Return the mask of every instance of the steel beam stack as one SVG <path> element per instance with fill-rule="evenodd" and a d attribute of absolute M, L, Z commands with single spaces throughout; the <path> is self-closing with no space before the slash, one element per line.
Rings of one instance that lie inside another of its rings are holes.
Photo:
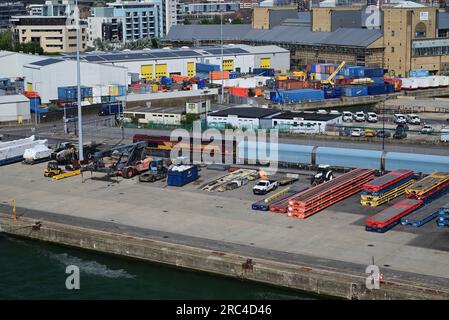
<path fill-rule="evenodd" d="M 355 169 L 336 178 L 311 188 L 303 192 L 288 202 L 288 216 L 303 219 L 348 197 L 362 190 L 362 186 L 373 179 L 375 171 L 371 169 Z"/>
<path fill-rule="evenodd" d="M 405 193 L 405 190 L 413 184 L 413 170 L 396 170 L 382 176 L 364 185 L 363 188 L 360 203 L 365 206 L 378 206 L 391 200 Z"/>
<path fill-rule="evenodd" d="M 401 218 L 412 212 L 422 206 L 425 203 L 421 200 L 417 199 L 404 199 L 374 215 L 365 220 L 365 227 L 366 231 L 369 231 L 383 233 L 387 231 L 392 228 L 399 223 Z"/>

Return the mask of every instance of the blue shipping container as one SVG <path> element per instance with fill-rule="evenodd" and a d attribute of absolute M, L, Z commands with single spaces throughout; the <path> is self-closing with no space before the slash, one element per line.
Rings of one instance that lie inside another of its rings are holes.
<path fill-rule="evenodd" d="M 429 70 L 425 69 L 413 69 L 415 70 L 410 70 L 410 77 L 424 77 L 429 76 Z"/>
<path fill-rule="evenodd" d="M 344 76 L 348 77 L 349 78 L 361 78 L 365 77 L 364 68 L 365 67 L 353 66 L 348 66 L 350 67 L 346 67 L 344 71 Z"/>
<path fill-rule="evenodd" d="M 202 89 L 206 87 L 206 81 L 203 79 L 202 79 L 197 82 L 198 88 L 198 89 Z"/>
<path fill-rule="evenodd" d="M 272 68 L 254 68 L 252 71 L 253 74 L 263 76 L 270 77 L 274 77 L 275 73 L 275 70 Z"/>
<path fill-rule="evenodd" d="M 168 172 L 167 177 L 167 185 L 172 186 L 183 186 L 189 183 L 198 179 L 198 167 L 196 166 L 190 166 L 190 167 L 182 171 L 175 171 L 172 169 Z"/>
<path fill-rule="evenodd" d="M 384 73 L 384 69 L 382 68 L 365 68 L 364 72 L 365 76 L 365 77 L 372 78 L 383 77 Z"/>
<path fill-rule="evenodd" d="M 322 90 L 308 89 L 300 89 L 298 90 L 279 90 L 279 93 L 280 97 L 274 99 L 280 99 L 280 101 L 276 101 L 276 102 L 285 103 L 295 103 L 305 101 L 313 101 L 324 100 L 324 94 Z"/>
<path fill-rule="evenodd" d="M 196 72 L 199 73 L 208 73 L 214 71 L 220 71 L 220 67 L 219 65 L 209 64 L 200 63 L 196 63 Z"/>
<path fill-rule="evenodd" d="M 230 72 L 229 74 L 229 78 L 232 79 L 236 79 L 238 76 L 239 75 L 235 72 Z"/>
<path fill-rule="evenodd" d="M 160 84 L 168 86 L 171 86 L 173 83 L 172 79 L 168 77 L 163 76 L 162 78 L 161 76 L 160 83 Z"/>
<path fill-rule="evenodd" d="M 368 94 L 371 95 L 376 95 L 385 94 L 387 93 L 387 89 L 386 85 L 382 84 L 376 84 L 368 86 Z"/>
<path fill-rule="evenodd" d="M 384 78 L 382 77 L 368 77 L 371 78 L 374 82 L 374 84 L 384 84 Z"/>
<path fill-rule="evenodd" d="M 99 112 L 99 116 L 104 116 L 117 114 L 123 112 L 123 106 L 121 102 L 114 102 L 112 103 L 108 103 L 102 104 L 101 108 Z"/>
<path fill-rule="evenodd" d="M 58 99 L 63 100 L 76 100 L 77 98 L 77 86 L 69 86 L 67 87 L 58 87 Z M 81 86 L 81 98 L 83 99 L 87 97 L 92 97 L 93 91 L 92 92 L 92 87 L 89 87 Z"/>
<path fill-rule="evenodd" d="M 350 87 L 345 87 L 344 91 L 344 95 L 349 97 L 364 96 L 368 95 L 368 88 L 365 86 L 352 86 Z"/>
<path fill-rule="evenodd" d="M 394 93 L 395 91 L 394 85 L 392 84 L 384 84 L 386 85 L 387 93 Z"/>
<path fill-rule="evenodd" d="M 335 87 L 331 88 L 326 88 L 322 89 L 324 94 L 324 98 L 327 99 L 338 98 L 342 96 L 342 88 L 340 87 Z"/>

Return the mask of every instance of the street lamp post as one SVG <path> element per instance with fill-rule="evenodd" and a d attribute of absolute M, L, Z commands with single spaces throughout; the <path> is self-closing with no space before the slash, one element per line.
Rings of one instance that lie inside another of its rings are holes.
<path fill-rule="evenodd" d="M 223 55 L 224 57 L 223 42 L 223 12 L 221 9 L 220 14 L 220 30 L 221 48 L 221 71 L 222 69 L 221 76 L 221 86 L 222 84 L 221 93 L 221 103 L 224 103 L 224 64 L 224 60 Z"/>
<path fill-rule="evenodd" d="M 78 6 L 78 0 L 75 1 L 75 5 L 76 33 L 77 31 L 76 40 L 76 48 L 77 76 L 77 97 L 78 119 L 78 128 L 79 160 L 80 162 L 84 160 L 83 147 L 83 140 L 82 121 L 81 98 L 81 91 L 80 68 L 80 31 L 81 27 L 80 22 L 80 14 Z"/>

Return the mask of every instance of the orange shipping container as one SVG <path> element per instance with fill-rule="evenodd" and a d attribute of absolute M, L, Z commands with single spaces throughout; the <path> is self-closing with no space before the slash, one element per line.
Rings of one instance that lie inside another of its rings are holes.
<path fill-rule="evenodd" d="M 214 80 L 229 79 L 229 71 L 212 71 L 210 75 L 211 79 Z"/>
<path fill-rule="evenodd" d="M 243 97 L 247 97 L 248 95 L 248 90 L 247 88 L 233 87 L 229 87 L 228 90 L 229 93 L 233 95 Z"/>

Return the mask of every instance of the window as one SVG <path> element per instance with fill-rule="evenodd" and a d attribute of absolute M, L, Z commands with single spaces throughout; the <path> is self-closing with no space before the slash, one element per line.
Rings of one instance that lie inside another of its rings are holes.
<path fill-rule="evenodd" d="M 422 22 L 420 22 L 416 25 L 415 30 L 415 37 L 419 38 L 420 37 L 426 37 L 426 25 Z"/>
<path fill-rule="evenodd" d="M 391 36 L 394 37 L 395 36 L 395 32 L 393 29 L 391 32 Z"/>
<path fill-rule="evenodd" d="M 395 51 L 394 52 L 395 48 L 393 47 L 391 47 L 391 52 L 394 53 Z"/>

